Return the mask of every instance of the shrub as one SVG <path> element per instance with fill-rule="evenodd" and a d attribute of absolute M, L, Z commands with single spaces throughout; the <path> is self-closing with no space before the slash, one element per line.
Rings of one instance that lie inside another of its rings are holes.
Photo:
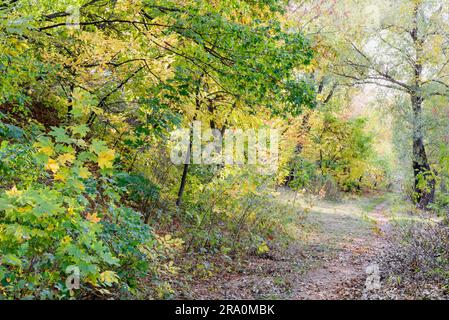
<path fill-rule="evenodd" d="M 208 183 L 197 185 L 194 190 L 189 192 L 190 196 L 187 200 L 182 217 L 184 219 L 183 223 L 186 227 L 186 239 L 188 247 L 203 252 L 211 253 L 220 252 L 225 254 L 251 250 L 258 248 L 275 235 L 282 222 L 279 216 L 283 213 L 284 207 L 276 202 L 272 195 L 275 178 L 270 176 L 266 176 L 255 173 L 249 165 L 240 167 L 227 167 L 220 171 L 220 175 Z"/>
<path fill-rule="evenodd" d="M 447 295 L 449 283 L 449 228 L 446 224 L 440 223 L 418 222 L 412 222 L 401 227 L 400 231 L 396 234 L 382 258 L 380 268 L 383 273 L 386 286 L 385 291 L 390 286 L 396 286 L 401 288 L 404 293 L 416 298 L 426 298 L 426 293 L 428 287 L 434 287 L 431 289 L 437 296 L 431 298 L 440 298 L 440 295 Z"/>
<path fill-rule="evenodd" d="M 114 151 L 108 148 L 104 142 L 96 140 L 89 143 L 83 139 L 87 132 L 87 127 L 81 126 L 67 129 L 55 128 L 47 135 L 41 135 L 33 145 L 17 145 L 3 141 L 0 148 L 1 169 L 11 174 L 1 183 L 13 186 L 0 194 L 0 298 L 22 298 L 59 299 L 76 296 L 112 294 L 111 288 L 134 293 L 140 276 L 145 275 L 149 263 L 147 251 L 154 246 L 154 237 L 148 226 L 143 225 L 140 214 L 131 209 L 114 205 L 120 198 L 119 191 L 110 175 L 113 171 Z M 64 283 L 73 270 L 79 270 L 81 290 L 71 290 Z M 14 174 L 20 179 L 20 183 L 14 179 Z M 26 170 L 16 164 L 26 165 Z"/>
<path fill-rule="evenodd" d="M 117 185 L 121 188 L 124 188 L 127 196 L 132 202 L 136 205 L 140 212 L 144 213 L 145 217 L 144 218 L 146 224 L 151 214 L 152 207 L 150 204 L 158 201 L 159 199 L 160 188 L 155 184 L 141 174 L 125 173 L 116 174 Z"/>

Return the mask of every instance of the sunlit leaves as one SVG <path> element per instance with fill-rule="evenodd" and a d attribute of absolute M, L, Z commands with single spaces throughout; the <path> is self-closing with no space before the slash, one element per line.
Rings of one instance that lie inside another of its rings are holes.
<path fill-rule="evenodd" d="M 78 171 L 78 175 L 82 178 L 84 179 L 88 179 L 91 175 L 90 170 L 89 172 L 88 168 L 84 167 L 80 167 Z"/>
<path fill-rule="evenodd" d="M 329 175 L 334 178 L 341 188 L 347 191 L 355 191 L 355 189 L 360 188 L 361 181 L 368 182 L 366 176 L 370 167 L 373 153 L 372 135 L 365 131 L 365 121 L 362 119 L 348 120 L 342 119 L 330 114 L 316 111 L 307 115 L 310 128 L 304 134 L 302 142 L 303 147 L 300 155 L 302 159 L 297 160 L 296 168 L 297 172 L 293 186 L 298 189 L 306 187 L 309 182 L 317 175 Z"/>
<path fill-rule="evenodd" d="M 61 165 L 70 164 L 75 160 L 75 155 L 71 153 L 66 153 L 59 155 L 57 159 L 57 162 L 61 164 Z"/>
<path fill-rule="evenodd" d="M 93 223 L 97 223 L 101 221 L 101 218 L 98 217 L 97 214 L 97 213 L 89 214 L 91 213 L 87 214 L 86 219 Z"/>
<path fill-rule="evenodd" d="M 77 135 L 81 138 L 84 138 L 86 135 L 90 130 L 87 125 L 83 124 L 81 125 L 75 126 L 71 127 L 71 128 L 73 135 Z"/>
<path fill-rule="evenodd" d="M 54 145 L 52 141 L 47 137 L 41 137 L 35 144 L 35 145 L 38 149 L 38 152 L 43 154 L 47 156 L 52 156 L 54 153 Z"/>
<path fill-rule="evenodd" d="M 56 173 L 59 169 L 59 165 L 57 161 L 53 159 L 50 158 L 45 166 L 45 169 L 48 170 L 53 171 L 51 172 Z"/>
<path fill-rule="evenodd" d="M 89 148 L 90 150 L 91 151 L 97 154 L 108 150 L 108 148 L 105 142 L 100 140 L 94 139 L 91 144 Z"/>
<path fill-rule="evenodd" d="M 115 157 L 115 151 L 111 149 L 108 148 L 104 141 L 94 140 L 91 145 L 90 148 L 91 151 L 97 154 L 97 160 L 98 164 L 101 169 L 105 169 L 112 168 L 113 161 Z"/>
<path fill-rule="evenodd" d="M 108 148 L 104 142 L 97 140 L 92 143 L 92 152 L 88 151 L 90 144 L 86 145 L 85 150 L 81 151 L 74 145 L 76 141 L 71 135 L 83 135 L 84 129 L 78 130 L 59 128 L 53 128 L 49 135 L 42 135 L 34 145 L 33 152 L 36 161 L 28 168 L 30 172 L 37 172 L 43 184 L 37 181 L 30 187 L 22 187 L 14 186 L 8 190 L 0 193 L 0 214 L 2 218 L 0 225 L 0 250 L 2 254 L 1 278 L 8 276 L 10 281 L 4 292 L 12 297 L 32 296 L 36 294 L 35 287 L 43 287 L 51 294 L 61 298 L 66 297 L 66 289 L 57 284 L 66 265 L 75 265 L 80 271 L 82 285 L 90 284 L 96 287 L 121 285 L 122 279 L 114 269 L 124 263 L 114 255 L 116 251 L 128 263 L 134 259 L 141 261 L 142 254 L 135 251 L 131 248 L 122 249 L 116 245 L 117 239 L 110 240 L 102 234 L 103 222 L 99 213 L 90 209 L 86 197 L 96 197 L 98 190 L 86 189 L 85 183 L 101 174 L 95 164 L 99 161 L 99 167 L 112 168 L 112 162 L 115 156 L 114 150 Z M 141 234 L 139 240 L 134 240 L 133 244 L 139 244 L 149 237 L 149 231 L 141 232 L 142 226 L 137 214 L 134 229 Z M 34 265 L 29 263 L 37 263 L 46 272 L 38 279 L 34 279 Z M 135 270 L 128 270 L 123 279 L 126 283 L 137 271 L 137 266 Z M 31 284 L 24 292 L 18 284 L 23 282 Z M 122 222 L 121 226 L 129 238 L 126 224 Z M 114 195 L 114 190 L 105 190 L 110 198 Z M 27 265 L 30 271 L 23 273 L 22 265 Z M 115 210 L 112 203 L 108 210 Z M 101 240 L 104 236 L 107 240 L 107 244 Z M 94 176 L 92 170 L 98 171 Z M 141 262 L 143 268 L 147 263 Z"/>
<path fill-rule="evenodd" d="M 109 271 L 105 271 L 100 274 L 100 281 L 106 285 L 108 286 L 112 286 L 114 283 L 118 283 L 119 281 L 119 277 L 115 272 L 111 271 L 107 270 Z"/>
<path fill-rule="evenodd" d="M 136 274 L 144 275 L 149 258 L 154 262 L 182 246 L 182 240 L 167 235 L 155 241 L 155 249 L 149 241 L 151 229 L 141 221 L 156 216 L 154 203 L 158 201 L 163 189 L 160 185 L 152 182 L 149 161 L 145 158 L 153 146 L 160 146 L 159 155 L 165 151 L 162 143 L 173 128 L 197 116 L 221 129 L 235 124 L 250 127 L 260 124 L 257 113 L 269 118 L 273 112 L 298 114 L 300 109 L 310 105 L 310 88 L 304 83 L 297 83 L 293 71 L 310 63 L 312 51 L 303 35 L 287 29 L 278 19 L 285 2 L 277 0 L 255 0 L 208 1 L 130 0 L 89 2 L 78 0 L 70 3 L 81 8 L 79 17 L 71 17 L 66 3 L 44 1 L 40 6 L 32 6 L 32 0 L 14 3 L 14 14 L 0 22 L 0 34 L 5 41 L 0 44 L 1 103 L 27 107 L 32 111 L 23 118 L 39 127 L 30 134 L 32 142 L 28 145 L 2 143 L 0 174 L 8 179 L 0 182 L 10 190 L 0 194 L 0 214 L 9 231 L 4 233 L 1 225 L 0 251 L 17 255 L 30 270 L 22 274 L 17 266 L 9 265 L 6 271 L 17 278 L 8 288 L 8 296 L 20 298 L 44 292 L 43 297 L 66 297 L 77 293 L 68 293 L 61 282 L 66 266 L 78 266 L 83 285 L 89 284 L 89 291 L 101 286 L 126 288 L 136 283 Z M 260 195 L 257 178 L 252 177 L 241 184 L 240 192 L 249 197 Z M 226 196 L 224 207 L 240 212 L 245 207 L 230 200 L 238 188 L 228 191 L 225 184 L 219 187 Z M 171 256 L 166 271 L 175 272 L 177 268 Z M 30 284 L 29 289 L 18 290 L 18 281 Z M 40 117 L 39 111 L 49 110 L 50 117 Z M 167 172 L 168 178 L 156 177 L 171 182 L 171 172 Z M 127 174 L 117 175 L 118 169 L 127 170 Z M 140 209 L 121 208 L 118 203 Z"/>

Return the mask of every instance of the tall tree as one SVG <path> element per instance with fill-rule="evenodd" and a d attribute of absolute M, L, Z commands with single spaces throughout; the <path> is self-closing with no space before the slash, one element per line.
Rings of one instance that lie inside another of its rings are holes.
<path fill-rule="evenodd" d="M 390 89 L 408 97 L 413 115 L 412 157 L 414 180 L 415 201 L 420 208 L 426 208 L 434 199 L 436 179 L 436 173 L 431 168 L 426 150 L 425 128 L 422 115 L 424 106 L 431 97 L 438 96 L 449 97 L 449 1 L 417 0 L 410 1 L 394 0 L 383 0 L 375 4 L 371 1 L 356 1 L 347 7 L 352 12 L 346 12 L 347 22 L 352 27 L 332 21 L 334 27 L 330 33 L 334 46 L 338 52 L 335 62 L 329 68 L 332 73 L 346 80 L 348 85 L 358 85 L 371 84 Z M 360 12 L 364 13 L 362 22 Z"/>

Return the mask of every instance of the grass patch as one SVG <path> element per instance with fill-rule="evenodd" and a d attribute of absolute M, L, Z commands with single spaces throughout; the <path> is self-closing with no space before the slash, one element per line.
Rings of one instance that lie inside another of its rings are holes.
<path fill-rule="evenodd" d="M 378 206 L 387 200 L 386 196 L 384 195 L 381 196 L 373 198 L 368 198 L 365 203 L 362 204 L 361 207 L 363 211 L 368 213 L 374 211 L 376 208 Z"/>

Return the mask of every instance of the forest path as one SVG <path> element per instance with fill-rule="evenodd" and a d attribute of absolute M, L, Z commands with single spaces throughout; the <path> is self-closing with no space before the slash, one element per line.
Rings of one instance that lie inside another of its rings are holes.
<path fill-rule="evenodd" d="M 290 242 L 288 248 L 271 250 L 266 256 L 253 256 L 235 272 L 226 272 L 204 282 L 200 282 L 193 286 L 190 291 L 193 298 L 203 299 L 358 299 L 363 297 L 367 275 L 365 271 L 367 267 L 376 263 L 376 258 L 386 242 L 385 236 L 389 231 L 388 203 L 381 195 L 348 199 L 338 202 L 330 202 L 299 197 L 294 201 L 294 193 L 286 189 L 280 189 L 278 200 L 293 206 L 298 216 L 292 223 L 297 227 L 296 240 Z"/>
<path fill-rule="evenodd" d="M 293 282 L 291 299 L 361 299 L 365 292 L 365 282 L 367 277 L 366 268 L 377 264 L 376 259 L 386 243 L 386 237 L 391 229 L 387 212 L 389 204 L 381 197 L 345 200 L 341 203 L 334 204 L 319 202 L 314 205 L 305 220 L 305 224 L 309 223 L 317 227 L 308 235 L 303 243 L 304 254 L 307 258 L 309 267 L 301 278 Z"/>

